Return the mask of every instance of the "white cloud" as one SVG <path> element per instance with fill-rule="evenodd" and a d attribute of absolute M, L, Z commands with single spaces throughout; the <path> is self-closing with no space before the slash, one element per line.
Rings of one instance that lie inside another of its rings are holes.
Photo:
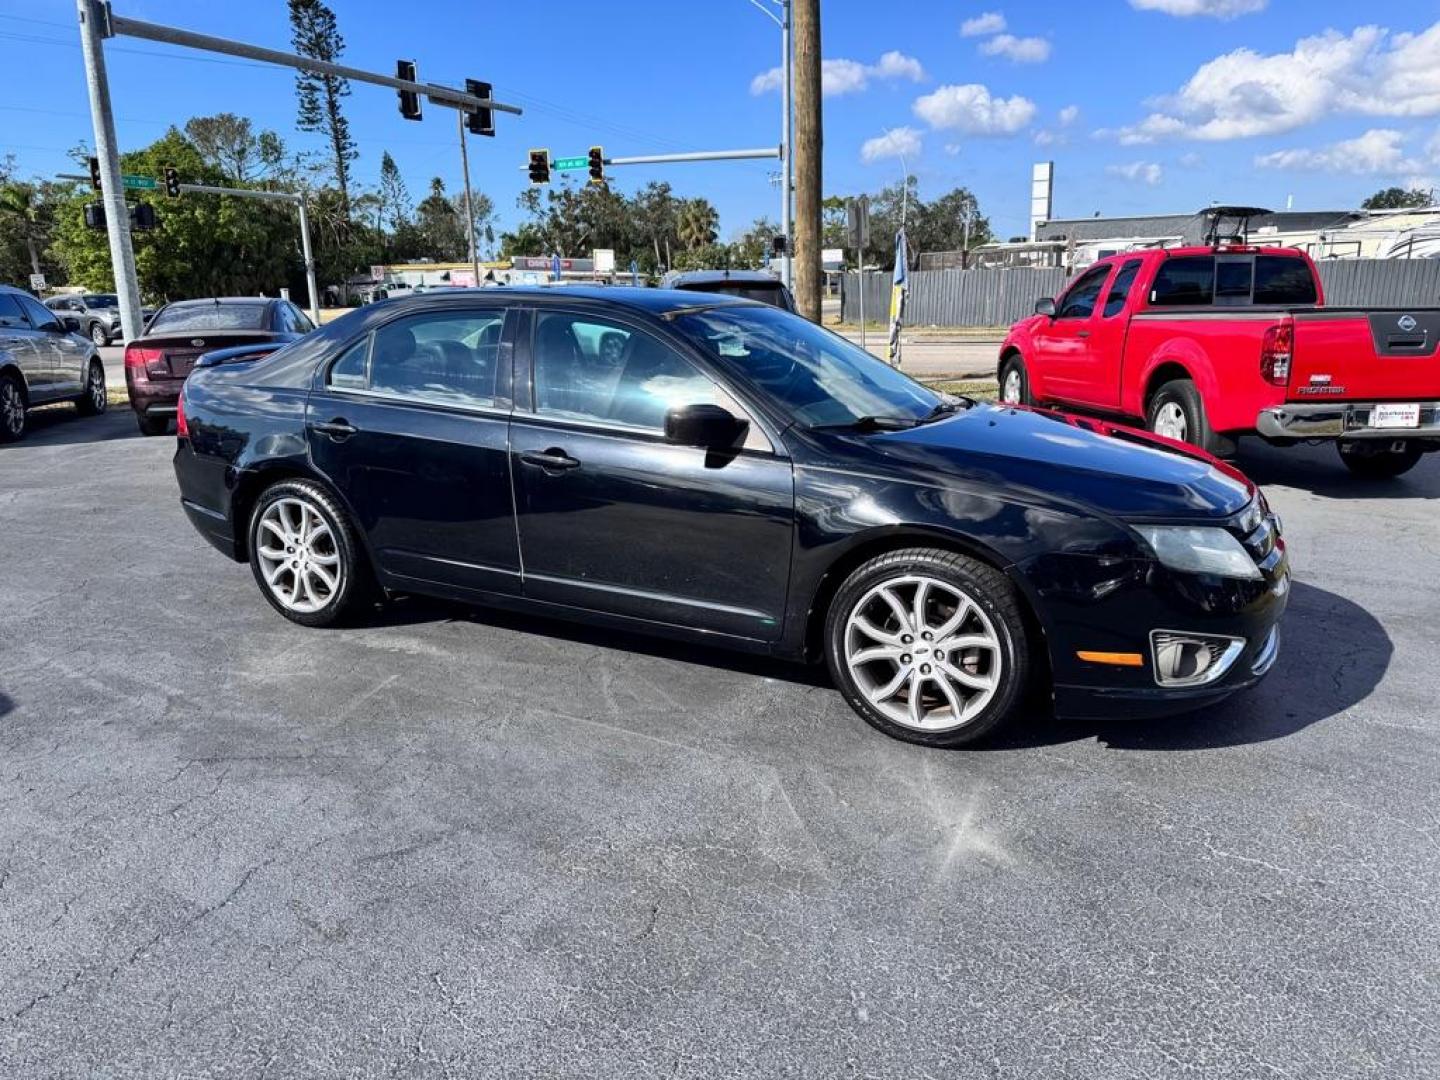
<path fill-rule="evenodd" d="M 1008 98 L 994 97 L 983 84 L 943 85 L 932 93 L 918 98 L 913 105 L 913 112 L 935 129 L 955 129 L 969 134 L 982 135 L 1009 134 L 1028 126 L 1036 112 L 1035 103 L 1019 95 Z"/>
<path fill-rule="evenodd" d="M 1151 186 L 1158 185 L 1163 177 L 1163 170 L 1160 163 L 1137 161 L 1128 163 L 1107 166 L 1105 171 L 1109 175 L 1125 179 L 1134 182 L 1142 182 Z"/>
<path fill-rule="evenodd" d="M 1193 152 L 1188 152 L 1183 154 L 1179 157 L 1178 162 L 1181 166 L 1190 169 L 1197 169 L 1203 165 L 1204 160 L 1200 154 Z"/>
<path fill-rule="evenodd" d="M 1051 46 L 1048 40 L 1038 37 L 1026 37 L 1022 38 L 1009 34 L 999 34 L 983 42 L 978 48 L 981 53 L 992 56 L 1002 56 L 1016 63 L 1040 63 L 1046 61 L 1051 53 Z"/>
<path fill-rule="evenodd" d="M 1045 147 L 1054 144 L 1057 140 L 1057 136 L 1051 130 L 1043 129 L 1036 132 L 1033 138 L 1035 145 Z"/>
<path fill-rule="evenodd" d="M 1078 106 L 1074 105 L 1069 105 L 1059 110 L 1058 117 L 1059 123 L 1063 126 L 1069 126 L 1078 118 L 1080 110 Z"/>
<path fill-rule="evenodd" d="M 1002 32 L 1006 29 L 1007 24 L 1003 14 L 996 12 L 986 12 L 965 20 L 962 24 L 960 32 L 963 37 L 985 36 Z"/>
<path fill-rule="evenodd" d="M 1319 148 L 1291 148 L 1256 156 L 1254 164 L 1261 168 L 1311 171 L 1360 175 L 1386 174 L 1392 175 L 1424 168 L 1423 164 L 1407 158 L 1403 147 L 1404 137 L 1401 132 L 1391 129 L 1372 129 L 1355 138 L 1341 141 Z"/>
<path fill-rule="evenodd" d="M 919 60 L 897 51 L 889 51 L 882 55 L 877 63 L 869 65 L 850 59 L 839 58 L 822 60 L 822 93 L 826 96 L 839 96 L 866 90 L 872 78 L 889 81 L 902 80 L 921 82 L 928 78 Z M 757 95 L 780 90 L 783 82 L 783 70 L 776 66 L 753 77 L 750 84 L 751 95 Z"/>
<path fill-rule="evenodd" d="M 870 163 L 887 158 L 896 157 L 915 158 L 922 150 L 921 131 L 905 126 L 890 130 L 879 136 L 866 140 L 861 149 L 861 157 L 864 162 Z"/>
<path fill-rule="evenodd" d="M 1138 10 L 1152 10 L 1183 17 L 1198 16 L 1209 16 L 1225 20 L 1262 10 L 1267 6 L 1268 0 L 1130 0 L 1131 6 Z"/>
<path fill-rule="evenodd" d="M 1128 145 L 1151 143 L 1158 139 L 1181 136 L 1204 140 L 1224 140 L 1289 131 L 1335 113 L 1377 116 L 1425 116 L 1440 113 L 1440 25 L 1439 21 L 1421 33 L 1394 33 L 1377 26 L 1361 26 L 1347 35 L 1333 30 L 1299 40 L 1292 51 L 1268 56 L 1243 47 L 1202 64 L 1178 92 L 1159 101 L 1154 112 L 1134 125 L 1097 133 L 1111 136 Z"/>

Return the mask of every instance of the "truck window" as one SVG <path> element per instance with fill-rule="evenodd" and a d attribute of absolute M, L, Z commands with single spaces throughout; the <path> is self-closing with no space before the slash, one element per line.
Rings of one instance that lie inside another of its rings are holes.
<path fill-rule="evenodd" d="M 1128 261 L 1122 266 L 1110 288 L 1102 313 L 1106 319 L 1123 312 L 1128 295 L 1141 264 L 1139 259 Z"/>
<path fill-rule="evenodd" d="M 1253 274 L 1253 260 L 1249 256 L 1236 257 L 1222 257 L 1217 260 L 1214 299 L 1214 304 L 1227 306 L 1248 305 L 1251 301 Z"/>
<path fill-rule="evenodd" d="M 1151 305 L 1176 305 L 1203 306 L 1213 304 L 1215 261 L 1213 256 L 1182 256 L 1164 259 L 1160 267 L 1149 297 Z"/>
<path fill-rule="evenodd" d="M 1110 264 L 1093 267 L 1082 276 L 1065 295 L 1055 318 L 1089 318 L 1093 313 L 1104 283 L 1110 272 Z"/>
<path fill-rule="evenodd" d="M 1260 255 L 1255 258 L 1254 287 L 1254 303 L 1280 305 L 1313 305 L 1318 301 L 1315 283 L 1309 267 L 1303 259 L 1292 256 Z"/>

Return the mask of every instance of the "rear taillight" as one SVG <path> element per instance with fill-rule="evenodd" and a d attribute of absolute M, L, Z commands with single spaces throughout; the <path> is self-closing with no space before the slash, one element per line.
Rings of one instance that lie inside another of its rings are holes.
<path fill-rule="evenodd" d="M 1287 319 L 1266 329 L 1263 336 L 1260 357 L 1260 367 L 1262 375 L 1268 382 L 1281 386 L 1287 385 L 1289 380 L 1294 335 L 1293 322 Z"/>
<path fill-rule="evenodd" d="M 142 375 L 146 373 L 151 362 L 157 362 L 163 360 L 163 352 L 158 349 L 130 345 L 125 348 L 124 363 L 126 368 L 136 370 Z"/>
<path fill-rule="evenodd" d="M 188 438 L 188 428 L 185 411 L 185 395 L 183 390 L 177 402 L 176 423 L 177 421 L 177 438 Z"/>

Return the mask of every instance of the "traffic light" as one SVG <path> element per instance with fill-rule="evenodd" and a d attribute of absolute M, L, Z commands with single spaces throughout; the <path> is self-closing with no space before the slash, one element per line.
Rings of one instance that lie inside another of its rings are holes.
<path fill-rule="evenodd" d="M 406 120 L 422 120 L 422 109 L 418 93 L 402 89 L 398 91 L 400 113 Z M 415 62 L 406 60 L 398 60 L 396 66 L 396 78 L 411 82 L 416 82 L 417 70 Z"/>
<path fill-rule="evenodd" d="M 84 224 L 89 229 L 103 231 L 107 228 L 106 212 L 103 202 L 87 203 L 83 208 Z"/>
<path fill-rule="evenodd" d="M 485 136 L 495 136 L 495 130 L 493 109 L 488 108 L 480 108 L 467 113 L 467 127 L 470 133 Z M 466 79 L 466 92 L 473 96 L 487 100 L 492 99 L 492 87 L 490 83 L 472 79 Z"/>
<path fill-rule="evenodd" d="M 598 146 L 593 146 L 589 149 L 588 158 L 589 182 L 593 184 L 605 184 L 604 169 L 604 160 L 603 149 Z"/>
<path fill-rule="evenodd" d="M 177 168 L 166 165 L 163 169 L 163 183 L 166 196 L 173 199 L 181 197 L 180 182 Z"/>
<path fill-rule="evenodd" d="M 150 231 L 156 228 L 158 219 L 152 204 L 140 202 L 129 207 L 129 215 L 132 227 L 136 231 Z"/>
<path fill-rule="evenodd" d="M 782 257 L 786 254 L 787 246 L 787 237 L 784 235 L 774 235 L 772 242 L 772 252 L 774 256 Z"/>
<path fill-rule="evenodd" d="M 550 161 L 548 149 L 532 149 L 529 153 L 529 179 L 532 184 L 545 184 L 550 182 Z"/>
<path fill-rule="evenodd" d="M 88 163 L 90 178 L 93 190 L 98 191 L 102 190 L 102 184 L 98 157 L 92 156 L 88 158 Z"/>

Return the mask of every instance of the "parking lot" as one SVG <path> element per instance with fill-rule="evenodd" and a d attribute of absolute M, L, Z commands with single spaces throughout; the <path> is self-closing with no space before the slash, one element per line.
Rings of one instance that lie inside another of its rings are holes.
<path fill-rule="evenodd" d="M 456 1076 L 1411 1077 L 1432 1076 L 1440 1056 L 1437 828 L 1436 583 L 1440 578 L 1440 454 L 1401 480 L 1365 485 L 1343 471 L 1332 448 L 1245 448 L 1240 461 L 1284 516 L 1296 578 L 1280 662 L 1261 688 L 1206 713 L 1150 723 L 1032 721 L 996 748 L 946 753 L 889 741 L 862 723 L 817 671 L 549 622 L 406 600 L 364 628 L 308 631 L 279 618 L 259 596 L 249 570 L 213 552 L 183 518 L 170 468 L 173 439 L 140 439 L 127 409 L 93 421 L 47 410 L 25 441 L 0 452 L 0 1076 Z"/>

